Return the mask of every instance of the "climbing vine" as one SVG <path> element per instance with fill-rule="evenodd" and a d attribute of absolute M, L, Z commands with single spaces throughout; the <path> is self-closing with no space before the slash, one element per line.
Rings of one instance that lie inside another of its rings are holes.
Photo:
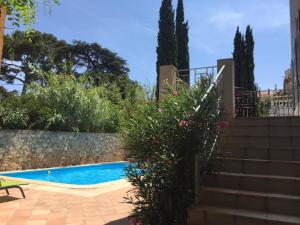
<path fill-rule="evenodd" d="M 13 27 L 19 27 L 22 25 L 25 27 L 27 36 L 31 37 L 30 36 L 33 30 L 36 19 L 39 1 L 35 0 L 0 0 L 0 4 L 1 6 L 5 6 L 7 13 L 8 20 L 10 21 Z M 46 11 L 51 11 L 51 3 L 58 4 L 59 4 L 60 0 L 43 0 L 43 3 Z"/>

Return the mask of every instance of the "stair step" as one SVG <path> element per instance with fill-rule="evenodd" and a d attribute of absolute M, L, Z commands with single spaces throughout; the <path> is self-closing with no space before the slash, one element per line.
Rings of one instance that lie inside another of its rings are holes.
<path fill-rule="evenodd" d="M 240 136 L 228 135 L 223 135 L 223 140 L 224 146 L 248 147 L 260 147 L 264 148 L 269 147 L 300 147 L 300 138 L 295 136 L 249 136 L 244 136 L 238 135 Z"/>
<path fill-rule="evenodd" d="M 258 127 L 258 129 L 262 126 L 300 126 L 300 117 L 278 117 L 274 118 L 237 118 L 233 119 L 230 123 L 231 126 L 236 126 L 253 127 Z"/>
<path fill-rule="evenodd" d="M 219 172 L 213 175 L 205 177 L 203 181 L 203 186 L 198 192 L 201 205 L 191 210 L 191 225 L 285 225 L 300 224 L 300 117 L 281 117 L 279 118 L 236 118 L 231 121 L 229 127 L 222 132 L 221 139 L 221 153 L 223 154 L 221 167 Z"/>
<path fill-rule="evenodd" d="M 268 175 L 283 176 L 296 177 L 300 177 L 300 161 L 290 161 L 268 160 L 248 159 L 228 158 L 222 158 L 221 171 L 224 172 L 238 173 L 255 174 Z"/>
<path fill-rule="evenodd" d="M 191 210 L 190 215 L 191 220 L 189 225 L 300 225 L 300 217 L 290 216 L 279 214 L 266 213 L 261 211 L 244 210 L 242 209 L 228 208 L 205 206 L 199 206 L 201 207 L 196 207 Z"/>
<path fill-rule="evenodd" d="M 264 212 L 285 214 L 293 216 L 300 216 L 300 196 L 292 195 L 288 195 L 269 193 L 259 192 L 245 191 L 232 189 L 218 188 L 207 187 L 203 187 L 200 191 L 199 196 L 200 202 L 205 205 L 212 206 L 220 206 L 225 207 L 242 209 L 249 210 L 260 211 Z"/>
<path fill-rule="evenodd" d="M 203 182 L 204 186 L 233 189 L 248 190 L 248 191 L 261 192 L 274 193 L 283 194 L 296 195 L 300 196 L 300 178 L 294 177 L 279 176 L 261 175 L 254 174 L 232 173 L 221 172 L 216 174 L 205 177 Z"/>
<path fill-rule="evenodd" d="M 269 147 L 271 148 L 263 147 L 245 147 L 225 146 L 226 147 L 222 147 L 222 152 L 226 157 L 233 158 L 253 159 L 274 160 L 279 160 L 284 161 L 282 160 L 293 161 L 300 161 L 300 147 Z"/>

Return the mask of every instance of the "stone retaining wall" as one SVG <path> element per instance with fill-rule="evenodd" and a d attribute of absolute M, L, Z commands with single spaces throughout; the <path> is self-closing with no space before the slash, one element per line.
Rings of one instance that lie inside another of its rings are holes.
<path fill-rule="evenodd" d="M 125 160 L 125 153 L 122 147 L 119 135 L 117 134 L 99 133 L 84 133 L 62 132 L 39 131 L 27 130 L 0 130 L 0 171 L 20 170 L 27 169 L 43 168 L 84 164 Z"/>

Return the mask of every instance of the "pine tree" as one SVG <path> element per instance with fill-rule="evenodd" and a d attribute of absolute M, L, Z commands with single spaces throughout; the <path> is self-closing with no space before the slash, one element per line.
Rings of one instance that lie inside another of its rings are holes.
<path fill-rule="evenodd" d="M 184 9 L 183 0 L 178 0 L 177 10 L 176 15 L 176 35 L 178 47 L 178 55 L 177 59 L 178 65 L 178 69 L 181 70 L 185 69 L 189 69 L 189 45 L 188 47 L 189 40 L 188 33 L 189 29 L 188 22 L 185 22 L 184 13 Z M 189 84 L 190 82 L 190 76 L 189 72 L 183 74 L 182 80 Z"/>
<path fill-rule="evenodd" d="M 255 69 L 254 58 L 254 45 L 255 45 L 251 27 L 248 25 L 246 30 L 245 41 L 245 60 L 246 66 L 245 71 L 247 83 L 247 86 L 248 90 L 254 91 L 255 90 L 254 67 Z"/>
<path fill-rule="evenodd" d="M 158 45 L 156 50 L 157 54 L 157 61 L 156 65 L 157 69 L 157 73 L 156 94 L 157 101 L 159 97 L 159 67 L 165 65 L 173 65 L 177 67 L 177 43 L 176 38 L 175 31 L 174 12 L 172 6 L 172 0 L 163 0 L 160 10 L 159 28 L 158 37 Z"/>

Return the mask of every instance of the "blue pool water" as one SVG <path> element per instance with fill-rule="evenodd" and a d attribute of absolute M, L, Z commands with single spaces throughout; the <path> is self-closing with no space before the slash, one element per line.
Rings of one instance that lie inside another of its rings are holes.
<path fill-rule="evenodd" d="M 124 169 L 127 167 L 128 163 L 108 163 L 106 164 L 99 164 L 83 166 L 78 166 L 53 169 L 49 170 L 50 169 L 41 170 L 29 171 L 9 173 L 4 173 L 0 174 L 0 176 L 5 176 L 19 178 L 42 181 L 62 183 L 68 184 L 83 185 L 90 185 L 113 181 L 120 179 L 125 178 L 125 173 Z M 47 172 L 51 170 L 51 173 Z"/>

